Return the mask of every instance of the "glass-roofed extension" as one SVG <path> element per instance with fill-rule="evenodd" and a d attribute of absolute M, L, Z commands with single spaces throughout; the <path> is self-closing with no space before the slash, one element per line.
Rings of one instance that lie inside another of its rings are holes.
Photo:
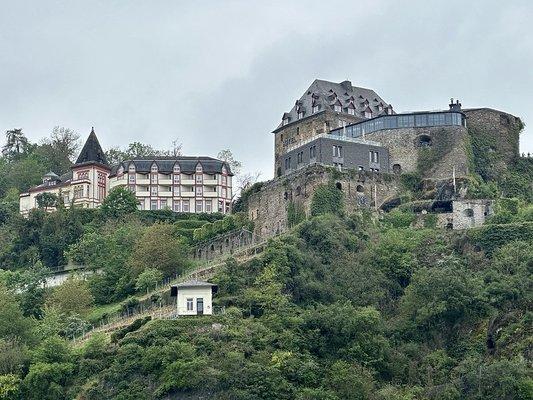
<path fill-rule="evenodd" d="M 330 134 L 338 136 L 353 137 L 355 138 L 372 132 L 389 129 L 422 127 L 445 126 L 466 126 L 465 116 L 461 112 L 451 111 L 445 111 L 441 112 L 426 112 L 403 114 L 380 116 L 375 118 L 332 130 Z"/>

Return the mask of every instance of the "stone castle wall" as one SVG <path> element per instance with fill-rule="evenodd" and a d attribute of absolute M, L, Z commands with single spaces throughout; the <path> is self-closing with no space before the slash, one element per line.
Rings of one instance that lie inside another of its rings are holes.
<path fill-rule="evenodd" d="M 426 150 L 439 153 L 435 158 L 436 162 L 428 169 L 421 171 L 426 178 L 439 179 L 448 179 L 452 177 L 454 166 L 456 177 L 468 176 L 468 157 L 467 153 L 468 133 L 465 127 L 457 126 L 437 126 L 432 127 L 402 128 L 383 130 L 364 135 L 366 139 L 378 142 L 389 150 L 389 162 L 391 171 L 400 171 L 404 173 L 417 171 L 419 153 Z M 422 141 L 429 142 L 430 146 L 424 147 Z"/>
<path fill-rule="evenodd" d="M 508 166 L 512 164 L 519 156 L 519 136 L 523 126 L 520 118 L 504 112 L 487 108 L 474 109 L 464 110 L 467 119 L 467 128 L 473 140 L 482 135 L 481 141 L 479 139 L 480 152 L 486 152 L 491 153 L 490 159 L 495 164 L 491 166 L 494 171 L 495 176 L 507 170 Z"/>
<path fill-rule="evenodd" d="M 379 208 L 382 204 L 399 194 L 399 183 L 397 177 L 387 174 L 364 172 L 339 172 L 327 167 L 315 165 L 295 172 L 282 178 L 278 178 L 268 182 L 257 192 L 251 195 L 248 200 L 248 216 L 254 223 L 255 233 L 263 237 L 268 237 L 288 230 L 287 209 L 291 201 L 304 209 L 306 215 L 310 215 L 311 201 L 317 186 L 331 182 L 335 184 L 337 188 L 343 192 L 346 212 L 351 213 L 361 208 Z"/>

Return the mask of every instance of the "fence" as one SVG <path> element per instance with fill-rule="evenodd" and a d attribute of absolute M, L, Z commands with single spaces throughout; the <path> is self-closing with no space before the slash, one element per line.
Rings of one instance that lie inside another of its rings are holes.
<path fill-rule="evenodd" d="M 154 319 L 174 319 L 178 317 L 176 313 L 176 299 L 170 296 L 170 292 L 163 289 L 169 289 L 172 284 L 192 279 L 206 279 L 213 274 L 216 268 L 224 264 L 227 253 L 223 253 L 203 261 L 203 266 L 185 275 L 175 274 L 160 281 L 151 290 L 147 288 L 146 294 L 139 298 L 125 299 L 121 310 L 105 316 L 95 325 L 81 326 L 77 329 L 72 330 L 71 341 L 83 341 L 94 333 L 110 331 L 129 324 L 138 318 L 150 316 Z M 218 238 L 225 240 L 228 235 L 238 233 L 234 237 L 235 241 L 230 254 L 235 257 L 242 257 L 246 258 L 253 257 L 263 251 L 266 241 L 246 229 L 242 229 L 223 235 Z M 225 312 L 224 307 L 214 308 L 214 314 L 220 314 Z M 208 241 L 203 245 L 206 245 L 212 241 Z M 243 239 L 246 234 L 247 240 Z"/>

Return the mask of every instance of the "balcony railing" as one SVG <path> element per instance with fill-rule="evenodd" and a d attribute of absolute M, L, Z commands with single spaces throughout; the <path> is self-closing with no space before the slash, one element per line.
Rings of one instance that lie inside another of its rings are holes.
<path fill-rule="evenodd" d="M 340 140 L 368 145 L 377 146 L 381 146 L 378 142 L 362 139 L 344 136 L 337 136 L 332 133 L 327 134 L 323 133 L 291 145 L 287 147 L 286 153 L 299 148 L 306 144 L 307 144 L 320 138 Z"/>

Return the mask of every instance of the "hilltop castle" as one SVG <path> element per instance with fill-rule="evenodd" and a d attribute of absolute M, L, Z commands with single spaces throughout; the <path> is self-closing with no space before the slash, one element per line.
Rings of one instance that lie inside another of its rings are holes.
<path fill-rule="evenodd" d="M 316 79 L 288 112 L 282 114 L 281 121 L 274 131 L 275 155 L 275 179 L 266 183 L 248 198 L 247 207 L 250 219 L 254 220 L 257 234 L 268 236 L 287 229 L 287 212 L 289 205 L 298 206 L 308 214 L 313 193 L 318 185 L 335 180 L 338 189 L 343 191 L 347 210 L 352 211 L 361 207 L 381 208 L 397 201 L 400 191 L 400 175 L 415 174 L 425 181 L 426 186 L 438 191 L 438 200 L 449 202 L 443 207 L 451 211 L 455 200 L 455 211 L 464 210 L 463 219 L 456 217 L 454 222 L 443 220 L 443 226 L 464 227 L 480 224 L 491 211 L 488 202 L 472 201 L 463 202 L 467 177 L 472 173 L 472 140 L 484 139 L 491 144 L 488 150 L 495 155 L 493 165 L 488 166 L 498 173 L 503 171 L 519 157 L 519 145 L 518 134 L 522 126 L 520 119 L 507 113 L 489 108 L 463 108 L 460 102 L 452 99 L 446 110 L 399 113 L 373 90 L 353 86 L 350 81 L 335 83 Z"/>
<path fill-rule="evenodd" d="M 125 160 L 117 165 L 110 166 L 93 129 L 70 172 L 59 176 L 52 171 L 44 175 L 42 184 L 32 188 L 26 193 L 20 194 L 20 213 L 26 216 L 31 210 L 40 206 L 49 209 L 55 209 L 55 205 L 41 204 L 44 193 L 52 195 L 67 207 L 73 205 L 84 208 L 96 208 L 102 203 L 110 190 L 116 187 L 126 187 L 134 193 L 138 201 L 139 209 L 153 210 L 170 209 L 176 212 L 205 213 L 221 212 L 229 213 L 231 209 L 232 191 L 232 172 L 227 162 L 209 157 L 190 157 L 186 156 L 166 157 L 147 157 Z"/>

